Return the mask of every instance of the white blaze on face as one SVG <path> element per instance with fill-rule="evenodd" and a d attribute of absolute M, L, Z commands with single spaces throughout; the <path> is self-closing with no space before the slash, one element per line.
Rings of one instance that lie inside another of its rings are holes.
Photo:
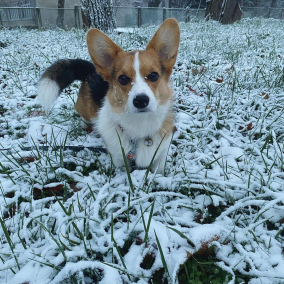
<path fill-rule="evenodd" d="M 128 95 L 129 95 L 127 104 L 128 112 L 132 114 L 134 113 L 138 113 L 140 111 L 134 106 L 133 102 L 134 98 L 138 95 L 144 94 L 144 95 L 148 96 L 149 100 L 149 105 L 145 108 L 144 112 L 154 112 L 157 108 L 157 102 L 154 94 L 149 86 L 146 81 L 141 75 L 140 73 L 140 69 L 139 52 L 136 52 L 135 54 L 133 68 L 134 66 L 135 74 L 135 78 L 133 82 L 133 85 Z"/>

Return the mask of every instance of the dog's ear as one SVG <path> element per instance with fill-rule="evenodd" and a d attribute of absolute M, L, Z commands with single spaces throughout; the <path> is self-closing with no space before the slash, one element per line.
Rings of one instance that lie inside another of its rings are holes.
<path fill-rule="evenodd" d="M 114 43 L 111 39 L 98 29 L 93 28 L 88 31 L 87 36 L 87 44 L 89 53 L 96 68 L 98 73 L 107 81 L 111 75 L 111 66 L 119 52 L 125 52 L 121 48 Z"/>
<path fill-rule="evenodd" d="M 175 63 L 177 56 L 180 39 L 180 33 L 179 26 L 176 20 L 171 18 L 164 21 L 164 22 L 157 31 L 151 40 L 148 44 L 146 50 L 153 50 L 158 53 L 159 58 L 164 69 L 170 74 Z"/>

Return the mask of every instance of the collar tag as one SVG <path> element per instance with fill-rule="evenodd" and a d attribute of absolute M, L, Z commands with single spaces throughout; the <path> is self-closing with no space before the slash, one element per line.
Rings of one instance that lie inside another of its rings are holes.
<path fill-rule="evenodd" d="M 127 155 L 127 159 L 132 162 L 133 161 L 135 161 L 135 153 L 131 151 L 129 151 Z"/>
<path fill-rule="evenodd" d="M 130 139 L 129 142 L 131 146 L 131 147 L 130 151 L 127 154 L 127 159 L 128 159 L 130 163 L 135 163 L 136 156 L 137 144 L 137 139 Z M 144 138 L 144 144 L 149 147 L 153 145 L 153 140 L 150 136 L 146 136 L 148 137 Z M 121 131 L 124 132 L 124 130 L 122 126 L 120 125 L 118 125 Z"/>
<path fill-rule="evenodd" d="M 129 161 L 134 162 L 136 157 L 137 140 L 138 139 L 130 139 L 131 150 L 128 152 L 127 157 Z"/>
<path fill-rule="evenodd" d="M 153 139 L 151 137 L 147 136 L 144 140 L 144 144 L 149 147 L 150 146 L 154 145 L 153 144 Z"/>

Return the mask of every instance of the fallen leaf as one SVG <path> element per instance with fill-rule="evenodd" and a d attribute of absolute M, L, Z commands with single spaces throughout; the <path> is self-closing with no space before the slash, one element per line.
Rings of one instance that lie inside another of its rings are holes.
<path fill-rule="evenodd" d="M 192 70 L 192 75 L 194 75 L 194 76 L 202 73 L 206 71 L 208 69 L 201 65 L 196 68 L 192 68 L 191 72 Z"/>
<path fill-rule="evenodd" d="M 222 83 L 224 80 L 222 76 L 221 78 L 217 78 L 216 81 L 218 83 Z"/>
<path fill-rule="evenodd" d="M 263 96 L 264 99 L 269 99 L 269 94 L 265 92 L 263 92 L 259 95 Z"/>
<path fill-rule="evenodd" d="M 27 163 L 32 162 L 33 162 L 37 159 L 36 158 L 32 156 L 29 156 L 25 157 L 21 157 L 20 162 L 29 162 Z"/>
<path fill-rule="evenodd" d="M 249 131 L 253 129 L 253 126 L 251 121 L 246 127 L 240 126 L 238 129 L 241 131 Z"/>
<path fill-rule="evenodd" d="M 81 190 L 82 189 L 77 187 L 78 182 L 71 182 L 73 183 L 69 183 L 70 188 L 75 192 L 77 192 Z"/>
<path fill-rule="evenodd" d="M 50 197 L 54 195 L 54 194 L 59 195 L 62 193 L 62 190 L 64 186 L 64 185 L 60 183 L 55 185 L 54 184 L 50 184 L 44 185 L 42 189 L 40 189 L 36 187 L 34 187 L 33 192 L 33 196 L 35 200 L 39 199 L 43 194 L 46 197 Z"/>
<path fill-rule="evenodd" d="M 190 90 L 188 91 L 194 92 L 192 93 L 197 94 L 197 91 L 194 89 L 190 87 L 192 86 L 188 85 L 186 87 Z"/>
<path fill-rule="evenodd" d="M 207 250 L 210 248 L 210 244 L 214 241 L 218 241 L 220 237 L 220 236 L 215 235 L 214 237 L 213 237 L 209 240 L 203 243 L 202 242 L 201 248 L 194 254 L 201 256 L 206 256 L 204 255 L 211 253 Z"/>

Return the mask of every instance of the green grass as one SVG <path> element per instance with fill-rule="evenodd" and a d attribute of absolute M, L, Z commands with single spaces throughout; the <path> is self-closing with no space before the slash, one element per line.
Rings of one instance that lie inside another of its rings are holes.
<path fill-rule="evenodd" d="M 81 151 L 63 150 L 65 145 L 103 146 L 103 141 L 80 127 L 80 119 L 73 109 L 79 86 L 76 82 L 59 98 L 50 114 L 45 117 L 36 101 L 35 85 L 44 69 L 58 58 L 88 58 L 84 31 L 29 31 L 22 29 L 0 30 L 0 42 L 7 43 L 2 47 L 0 71 L 0 147 L 0 283 L 10 283 L 28 267 L 36 268 L 34 274 L 22 279 L 23 283 L 36 279 L 39 283 L 96 283 L 112 278 L 113 283 L 240 283 L 283 283 L 282 264 L 284 232 L 283 195 L 284 164 L 283 91 L 284 86 L 283 21 L 255 19 L 224 26 L 211 22 L 194 21 L 181 25 L 181 42 L 179 55 L 172 77 L 175 93 L 176 127 L 166 165 L 165 178 L 148 170 L 133 171 L 114 168 L 109 154 L 91 152 L 88 148 Z M 155 32 L 154 26 L 132 33 L 110 34 L 124 49 L 141 49 Z M 50 147 L 48 151 L 41 149 L 45 145 Z M 22 150 L 27 146 L 33 146 L 31 150 Z"/>

